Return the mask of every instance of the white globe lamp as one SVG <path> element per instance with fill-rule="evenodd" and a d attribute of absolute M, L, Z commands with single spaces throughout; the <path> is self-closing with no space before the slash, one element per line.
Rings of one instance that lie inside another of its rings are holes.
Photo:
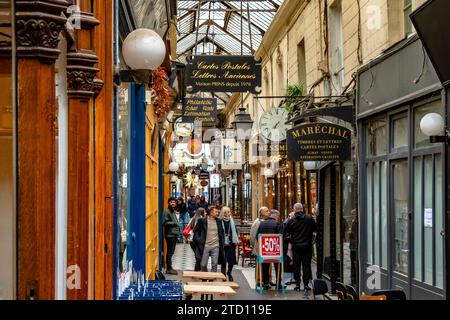
<path fill-rule="evenodd" d="M 444 131 L 445 127 L 445 121 L 443 117 L 439 114 L 437 113 L 429 113 L 422 118 L 420 122 L 420 128 L 423 133 L 428 137 L 437 136 L 441 135 Z"/>
<path fill-rule="evenodd" d="M 312 161 L 307 161 L 303 163 L 303 165 L 306 171 L 312 171 L 317 170 L 317 163 Z"/>
<path fill-rule="evenodd" d="M 178 163 L 176 162 L 171 162 L 169 165 L 169 171 L 172 172 L 176 172 L 178 171 L 180 167 Z"/>
<path fill-rule="evenodd" d="M 274 175 L 274 171 L 272 169 L 268 168 L 267 167 L 264 171 L 264 176 L 267 177 L 273 177 Z"/>
<path fill-rule="evenodd" d="M 251 180 L 252 179 L 252 175 L 250 173 L 246 173 L 244 176 L 246 180 Z"/>
<path fill-rule="evenodd" d="M 127 36 L 123 43 L 122 52 L 125 62 L 132 71 L 134 80 L 138 83 L 142 84 L 148 82 L 150 78 L 152 70 L 156 70 L 162 63 L 166 55 L 166 48 L 163 39 L 154 31 L 150 29 L 141 28 L 133 31 Z"/>

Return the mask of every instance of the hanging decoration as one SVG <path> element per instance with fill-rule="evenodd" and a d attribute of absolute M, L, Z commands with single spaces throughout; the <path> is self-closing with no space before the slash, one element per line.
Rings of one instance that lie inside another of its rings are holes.
<path fill-rule="evenodd" d="M 173 101 L 173 93 L 172 93 L 168 83 L 168 77 L 165 71 L 162 67 L 160 67 L 154 71 L 152 77 L 152 88 L 154 91 L 155 96 L 152 100 L 152 104 L 155 110 L 155 114 L 160 121 L 166 113 L 170 111 Z"/>
<path fill-rule="evenodd" d="M 198 176 L 193 176 L 191 172 L 188 172 L 186 175 L 186 184 L 185 186 L 189 188 L 192 188 L 199 185 L 199 180 Z"/>

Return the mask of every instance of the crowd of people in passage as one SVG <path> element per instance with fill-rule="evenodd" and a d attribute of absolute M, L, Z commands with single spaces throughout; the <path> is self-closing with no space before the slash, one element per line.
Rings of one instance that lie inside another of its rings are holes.
<path fill-rule="evenodd" d="M 227 276 L 229 281 L 233 281 L 232 272 L 233 268 L 238 262 L 236 249 L 239 241 L 237 229 L 230 208 L 207 204 L 204 196 L 200 197 L 191 197 L 186 205 L 182 198 L 176 199 L 170 197 L 168 207 L 164 212 L 165 239 L 167 244 L 166 269 L 166 274 L 178 274 L 172 267 L 172 258 L 176 245 L 183 237 L 193 250 L 195 257 L 194 271 L 207 271 L 208 263 L 211 259 L 211 271 L 216 273 L 220 264 L 222 274 Z M 295 290 L 299 290 L 302 281 L 304 290 L 310 290 L 309 283 L 312 279 L 311 260 L 312 259 L 314 234 L 317 230 L 315 219 L 310 215 L 304 212 L 302 204 L 297 203 L 288 218 L 282 221 L 279 211 L 263 207 L 259 209 L 259 216 L 253 223 L 250 230 L 250 243 L 253 247 L 253 254 L 257 256 L 258 234 L 282 234 L 284 246 L 288 247 L 287 254 L 293 263 Z M 271 265 L 265 262 L 262 266 L 262 282 L 264 290 L 268 290 L 275 284 L 271 281 L 269 272 Z M 284 288 L 281 279 L 276 279 L 279 288 Z M 282 275 L 278 271 L 279 265 L 275 262 L 274 266 L 277 275 Z"/>

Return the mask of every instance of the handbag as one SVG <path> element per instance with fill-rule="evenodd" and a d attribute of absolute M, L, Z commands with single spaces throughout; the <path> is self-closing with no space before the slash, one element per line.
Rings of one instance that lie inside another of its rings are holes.
<path fill-rule="evenodd" d="M 191 230 L 191 224 L 188 224 L 184 230 L 183 231 L 183 236 L 187 238 L 190 236 Z"/>

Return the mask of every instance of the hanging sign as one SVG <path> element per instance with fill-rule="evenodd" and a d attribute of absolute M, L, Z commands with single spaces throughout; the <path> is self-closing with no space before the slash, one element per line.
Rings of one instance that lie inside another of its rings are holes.
<path fill-rule="evenodd" d="M 258 245 L 259 249 L 258 256 L 258 263 L 267 263 L 271 262 L 275 263 L 279 262 L 283 262 L 283 234 L 258 234 Z"/>
<path fill-rule="evenodd" d="M 211 174 L 210 183 L 210 187 L 213 188 L 220 188 L 220 174 Z"/>
<path fill-rule="evenodd" d="M 210 175 L 208 171 L 201 171 L 199 175 L 199 179 L 202 180 L 208 180 L 210 177 Z"/>
<path fill-rule="evenodd" d="M 255 61 L 253 56 L 196 56 L 188 59 L 186 67 L 186 84 L 188 93 L 205 92 L 250 92 L 256 94 L 261 93 L 261 62 Z"/>
<path fill-rule="evenodd" d="M 310 123 L 303 124 L 292 129 L 287 132 L 287 152 L 289 161 L 345 161 L 351 159 L 351 131 L 344 127 L 333 124 L 325 123 Z"/>
<path fill-rule="evenodd" d="M 187 123 L 202 122 L 202 126 L 210 125 L 214 125 L 217 121 L 217 99 L 213 98 L 184 98 L 182 105 L 182 122 Z"/>
<path fill-rule="evenodd" d="M 222 139 L 221 156 L 221 164 L 223 170 L 237 170 L 242 169 L 243 161 L 243 155 L 242 144 L 233 139 Z"/>

